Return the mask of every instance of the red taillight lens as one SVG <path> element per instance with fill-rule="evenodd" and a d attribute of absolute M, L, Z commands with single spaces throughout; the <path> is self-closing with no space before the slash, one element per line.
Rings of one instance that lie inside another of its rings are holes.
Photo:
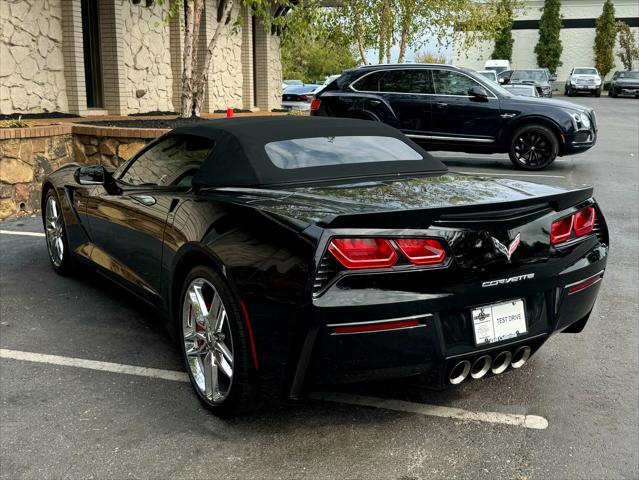
<path fill-rule="evenodd" d="M 553 244 L 561 243 L 569 239 L 572 233 L 573 221 L 574 216 L 569 216 L 554 222 L 551 227 L 550 234 L 550 239 Z"/>
<path fill-rule="evenodd" d="M 394 265 L 398 256 L 396 252 L 388 240 L 384 239 L 370 238 L 338 238 L 332 240 L 328 248 L 329 252 L 343 265 L 349 269 L 382 268 L 390 267 Z"/>
<path fill-rule="evenodd" d="M 595 210 L 593 207 L 589 207 L 578 212 L 574 216 L 574 228 L 575 234 L 579 237 L 588 234 L 592 232 L 594 227 L 596 214 L 595 215 Z"/>
<path fill-rule="evenodd" d="M 394 240 L 397 245 L 405 256 L 415 265 L 430 265 L 443 263 L 446 257 L 445 249 L 439 240 L 427 238 L 407 238 Z"/>
<path fill-rule="evenodd" d="M 306 95 L 300 95 L 300 99 L 303 101 L 307 101 L 308 100 L 308 96 Z"/>
<path fill-rule="evenodd" d="M 319 109 L 321 104 L 321 100 L 318 98 L 313 98 L 313 99 L 310 106 L 310 110 L 315 111 Z"/>
<path fill-rule="evenodd" d="M 573 231 L 576 237 L 580 237 L 588 234 L 592 232 L 594 228 L 596 217 L 596 213 L 594 207 L 588 207 L 570 216 L 556 221 L 551 225 L 550 238 L 552 243 L 556 244 L 564 242 L 570 239 Z"/>

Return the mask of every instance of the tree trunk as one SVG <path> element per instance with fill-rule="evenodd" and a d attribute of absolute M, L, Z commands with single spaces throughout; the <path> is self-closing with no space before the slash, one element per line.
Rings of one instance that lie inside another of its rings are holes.
<path fill-rule="evenodd" d="M 401 34 L 400 35 L 399 54 L 398 59 L 398 63 L 403 63 L 405 58 L 405 54 L 407 46 L 408 35 L 407 34 L 406 28 L 402 28 Z"/>
<path fill-rule="evenodd" d="M 194 34 L 193 30 L 194 16 L 194 0 L 188 0 L 186 4 L 185 37 L 183 56 L 183 68 L 181 81 L 182 85 L 181 106 L 180 117 L 187 117 L 191 116 L 193 95 L 192 82 L 193 52 L 193 40 Z"/>
<path fill-rule="evenodd" d="M 384 63 L 385 43 L 386 36 L 385 31 L 386 26 L 382 23 L 379 34 L 378 47 L 379 48 L 378 53 L 378 61 L 379 65 Z"/>
<path fill-rule="evenodd" d="M 204 0 L 187 0 L 186 5 L 185 39 L 183 57 L 182 90 L 181 101 L 180 116 L 184 118 L 192 117 L 193 113 L 194 88 L 193 77 L 193 73 L 197 52 L 197 45 L 199 37 L 199 27 L 204 4 Z"/>
<path fill-rule="evenodd" d="M 212 59 L 214 49 L 225 25 L 230 24 L 234 1 L 232 0 L 219 0 L 224 3 L 221 16 L 214 33 L 208 44 L 206 55 L 204 60 L 199 70 L 199 73 L 195 79 L 194 86 L 193 112 L 195 116 L 200 116 L 202 108 L 205 88 Z"/>
<path fill-rule="evenodd" d="M 364 41 L 362 35 L 361 24 L 360 20 L 359 13 L 354 13 L 355 18 L 354 21 L 354 33 L 356 40 L 358 51 L 360 56 L 360 60 L 363 65 L 366 65 L 367 63 L 364 45 Z"/>

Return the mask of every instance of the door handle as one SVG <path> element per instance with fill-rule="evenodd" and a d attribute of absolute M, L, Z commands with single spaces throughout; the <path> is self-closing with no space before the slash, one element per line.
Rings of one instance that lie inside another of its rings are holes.
<path fill-rule="evenodd" d="M 370 103 L 373 105 L 377 105 L 381 104 L 381 101 L 377 100 L 370 100 Z"/>
<path fill-rule="evenodd" d="M 156 201 L 157 200 L 153 197 L 148 195 L 132 195 L 129 197 L 133 200 L 146 206 L 151 206 L 155 205 Z"/>
<path fill-rule="evenodd" d="M 436 102 L 437 109 L 438 108 L 445 108 L 448 104 L 444 102 Z"/>

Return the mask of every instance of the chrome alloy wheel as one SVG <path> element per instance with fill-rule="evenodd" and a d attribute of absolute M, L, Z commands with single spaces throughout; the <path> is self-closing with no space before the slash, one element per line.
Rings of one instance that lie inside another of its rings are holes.
<path fill-rule="evenodd" d="M 64 257 L 64 230 L 63 219 L 57 202 L 53 195 L 48 196 L 45 209 L 45 231 L 49 255 L 55 267 L 61 267 Z"/>
<path fill-rule="evenodd" d="M 518 161 L 523 164 L 533 167 L 540 167 L 550 163 L 553 159 L 552 149 L 549 141 L 543 133 L 536 131 L 524 131 L 517 139 L 514 147 L 514 151 Z"/>
<path fill-rule="evenodd" d="M 189 285 L 184 296 L 182 304 L 182 327 L 184 346 L 188 365 L 195 383 L 200 392 L 209 402 L 218 404 L 223 402 L 230 392 L 233 378 L 233 345 L 227 311 L 220 296 L 212 284 L 204 278 L 195 278 Z"/>

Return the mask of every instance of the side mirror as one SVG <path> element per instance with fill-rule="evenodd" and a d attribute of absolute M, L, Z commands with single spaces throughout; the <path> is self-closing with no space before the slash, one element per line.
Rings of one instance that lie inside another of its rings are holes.
<path fill-rule="evenodd" d="M 468 94 L 471 98 L 472 99 L 483 100 L 487 100 L 488 98 L 488 94 L 485 88 L 484 88 L 480 86 L 473 86 L 468 90 Z"/>
<path fill-rule="evenodd" d="M 108 173 L 103 166 L 99 165 L 100 166 L 88 166 L 80 167 L 76 170 L 74 174 L 74 178 L 77 183 L 81 185 L 104 185 L 106 182 L 108 177 Z"/>

